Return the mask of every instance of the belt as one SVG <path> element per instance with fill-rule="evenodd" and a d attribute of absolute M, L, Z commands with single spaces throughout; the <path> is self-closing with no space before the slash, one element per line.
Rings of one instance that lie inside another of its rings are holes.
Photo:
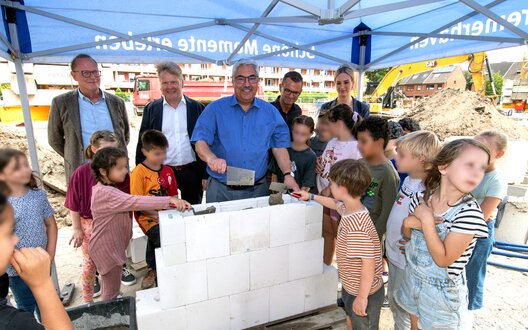
<path fill-rule="evenodd" d="M 228 185 L 224 183 L 219 181 L 221 183 L 226 186 L 230 189 L 235 190 L 241 190 L 250 189 L 263 184 L 266 183 L 266 175 L 258 180 L 256 180 L 254 185 L 249 186 L 245 185 Z"/>
<path fill-rule="evenodd" d="M 193 166 L 197 164 L 197 162 L 195 161 L 187 164 L 176 166 L 172 166 L 171 164 L 171 166 L 174 170 L 179 171 L 186 169 Z"/>

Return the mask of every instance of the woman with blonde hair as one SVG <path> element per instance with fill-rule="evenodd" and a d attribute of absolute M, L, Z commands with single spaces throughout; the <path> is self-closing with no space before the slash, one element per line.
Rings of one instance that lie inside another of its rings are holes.
<path fill-rule="evenodd" d="M 336 85 L 336 90 L 338 94 L 337 98 L 322 105 L 321 110 L 329 109 L 339 104 L 345 104 L 351 107 L 353 111 L 359 114 L 363 118 L 364 118 L 370 115 L 369 105 L 354 98 L 351 94 L 354 87 L 355 81 L 355 73 L 353 69 L 349 66 L 345 64 L 339 67 L 336 71 L 334 76 L 334 80 Z"/>

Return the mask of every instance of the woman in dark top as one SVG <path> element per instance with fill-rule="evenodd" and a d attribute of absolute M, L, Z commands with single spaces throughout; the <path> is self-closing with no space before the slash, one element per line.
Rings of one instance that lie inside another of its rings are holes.
<path fill-rule="evenodd" d="M 351 96 L 351 93 L 353 89 L 355 80 L 354 75 L 354 70 L 350 67 L 346 65 L 342 65 L 335 71 L 334 79 L 338 96 L 337 98 L 329 102 L 325 103 L 321 106 L 321 110 L 329 109 L 333 107 L 338 104 L 346 104 L 349 106 L 363 118 L 370 116 L 370 106 L 366 103 L 358 100 Z"/>

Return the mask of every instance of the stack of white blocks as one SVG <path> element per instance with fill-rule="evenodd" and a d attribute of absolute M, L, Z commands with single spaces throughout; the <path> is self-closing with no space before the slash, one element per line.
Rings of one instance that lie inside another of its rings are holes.
<path fill-rule="evenodd" d="M 337 297 L 337 270 L 331 267 L 323 268 L 322 207 L 314 202 L 301 202 L 285 194 L 285 205 L 269 206 L 267 197 L 214 204 L 197 205 L 194 209 L 199 210 L 214 205 L 217 211 L 213 214 L 195 216 L 190 212 L 164 211 L 160 213 L 161 248 L 156 250 L 158 288 L 137 292 L 137 318 L 139 329 L 241 329 L 255 326 L 334 304 Z"/>

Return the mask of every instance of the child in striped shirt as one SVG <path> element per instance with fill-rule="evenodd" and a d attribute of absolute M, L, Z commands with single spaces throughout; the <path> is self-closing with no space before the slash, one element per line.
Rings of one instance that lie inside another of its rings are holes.
<path fill-rule="evenodd" d="M 347 159 L 336 162 L 330 170 L 330 187 L 333 198 L 314 195 L 304 191 L 296 192 L 302 200 L 314 200 L 326 207 L 338 211 L 341 217 L 337 232 L 336 254 L 339 276 L 343 285 L 342 296 L 347 316 L 347 325 L 348 329 L 360 330 L 365 329 L 378 329 L 381 308 L 383 303 L 385 293 L 381 276 L 383 270 L 381 252 L 381 247 L 377 232 L 368 211 L 361 202 L 361 197 L 371 182 L 371 178 L 367 164 L 360 160 Z"/>
<path fill-rule="evenodd" d="M 424 182 L 425 192 L 414 195 L 409 208 L 410 216 L 405 219 L 402 226 L 402 233 L 404 237 L 411 240 L 405 245 L 406 265 L 403 281 L 395 297 L 397 304 L 411 314 L 411 329 L 466 329 L 468 321 L 467 288 L 464 270 L 472 254 L 477 238 L 488 236 L 488 229 L 478 202 L 470 193 L 477 187 L 482 180 L 490 160 L 490 152 L 484 144 L 472 139 L 459 139 L 446 144 L 433 161 Z"/>

